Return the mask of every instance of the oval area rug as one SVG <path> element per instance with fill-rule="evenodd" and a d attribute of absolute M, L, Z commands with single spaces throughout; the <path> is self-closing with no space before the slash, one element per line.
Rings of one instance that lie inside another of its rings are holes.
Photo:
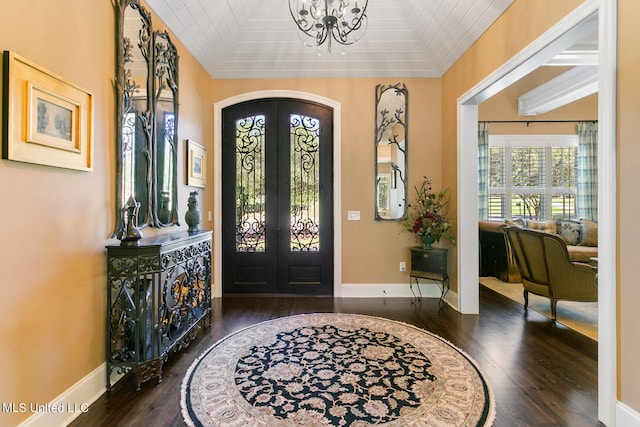
<path fill-rule="evenodd" d="M 205 351 L 190 367 L 183 381 L 181 393 L 182 414 L 186 424 L 192 426 L 364 426 L 371 425 L 404 426 L 492 426 L 495 415 L 495 403 L 489 387 L 476 363 L 463 352 L 439 336 L 410 325 L 382 318 L 354 314 L 318 313 L 279 318 L 251 326 L 227 336 Z"/>

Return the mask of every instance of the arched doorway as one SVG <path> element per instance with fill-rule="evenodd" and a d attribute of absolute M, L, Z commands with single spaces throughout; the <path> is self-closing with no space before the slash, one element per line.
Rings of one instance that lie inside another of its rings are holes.
<path fill-rule="evenodd" d="M 214 197 L 214 230 L 221 230 L 222 224 L 222 109 L 232 105 L 253 100 L 271 98 L 287 98 L 314 102 L 331 108 L 333 115 L 333 176 L 332 180 L 333 188 L 333 295 L 337 297 L 342 296 L 341 232 L 342 228 L 341 205 L 341 103 L 315 94 L 305 92 L 288 90 L 265 90 L 240 94 L 214 103 L 214 134 L 213 163 L 214 181 L 213 185 Z M 212 297 L 222 297 L 222 233 L 214 233 L 213 240 L 213 255 L 214 261 L 213 270 Z"/>
<path fill-rule="evenodd" d="M 308 101 L 285 98 L 269 98 L 249 101 L 229 106 L 222 110 L 222 229 L 222 280 L 223 294 L 251 293 L 263 294 L 333 295 L 333 169 L 332 112 L 329 107 Z"/>

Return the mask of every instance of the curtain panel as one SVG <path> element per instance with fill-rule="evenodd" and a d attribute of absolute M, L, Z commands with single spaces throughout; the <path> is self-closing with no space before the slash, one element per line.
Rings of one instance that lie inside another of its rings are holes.
<path fill-rule="evenodd" d="M 598 134 L 598 125 L 594 122 L 582 122 L 578 124 L 578 147 L 577 170 L 577 213 L 579 218 L 597 221 L 598 215 L 598 160 L 597 156 Z"/>
<path fill-rule="evenodd" d="M 489 123 L 479 123 L 478 132 L 478 178 L 479 210 L 478 215 L 480 220 L 488 220 L 488 201 L 489 191 L 488 187 L 489 151 Z"/>

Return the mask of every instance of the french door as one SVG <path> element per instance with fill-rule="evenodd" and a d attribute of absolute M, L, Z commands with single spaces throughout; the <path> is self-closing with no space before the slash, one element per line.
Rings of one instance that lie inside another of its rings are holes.
<path fill-rule="evenodd" d="M 222 265 L 223 293 L 333 295 L 333 260 L 332 109 L 312 102 L 277 98 L 245 102 L 225 108 L 222 112 Z"/>

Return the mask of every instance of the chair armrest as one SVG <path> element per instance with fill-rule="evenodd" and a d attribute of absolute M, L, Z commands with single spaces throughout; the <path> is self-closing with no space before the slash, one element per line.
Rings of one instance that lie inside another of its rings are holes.
<path fill-rule="evenodd" d="M 547 257 L 549 271 L 551 283 L 553 283 L 552 292 L 554 298 L 581 301 L 597 301 L 597 269 L 587 264 L 581 263 L 574 263 L 569 260 L 566 248 L 562 248 L 562 243 L 555 239 L 546 239 Z"/>
<path fill-rule="evenodd" d="M 591 270 L 592 271 L 597 272 L 597 267 L 587 263 L 576 261 L 571 262 L 571 263 L 573 266 L 578 268 L 581 269 Z"/>

